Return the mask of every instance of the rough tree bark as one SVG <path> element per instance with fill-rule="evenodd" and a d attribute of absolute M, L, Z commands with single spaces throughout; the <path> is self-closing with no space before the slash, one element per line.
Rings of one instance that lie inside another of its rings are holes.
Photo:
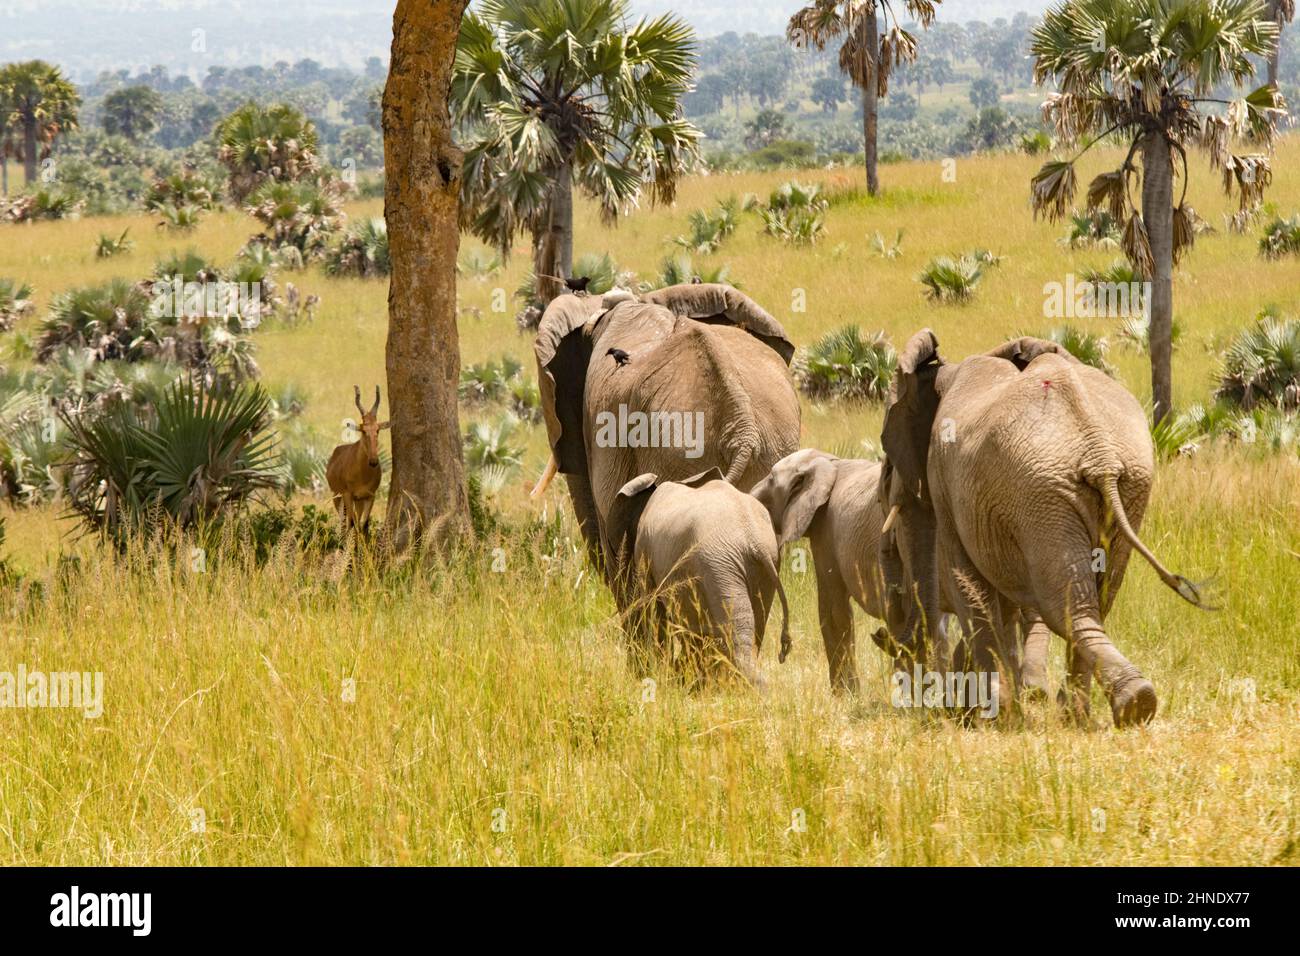
<path fill-rule="evenodd" d="M 1173 165 L 1170 144 L 1162 132 L 1148 132 L 1142 141 L 1142 217 L 1148 233 L 1154 269 L 1151 292 L 1149 331 L 1149 346 L 1152 374 L 1153 422 L 1158 423 L 1172 410 L 1172 333 Z"/>
<path fill-rule="evenodd" d="M 571 277 L 573 254 L 573 171 L 571 163 L 566 162 L 557 171 L 550 204 L 548 225 L 539 245 L 534 264 L 534 273 L 537 278 L 537 291 L 542 302 L 548 303 L 566 290 L 561 280 Z"/>
<path fill-rule="evenodd" d="M 385 161 L 385 217 L 389 233 L 391 267 L 386 365 L 393 452 L 387 523 L 400 550 L 423 537 L 440 546 L 462 537 L 470 526 L 456 397 L 460 365 L 456 309 L 456 265 L 459 243 L 458 210 L 462 156 L 452 140 L 448 96 L 459 27 L 468 0 L 398 0 L 394 16 L 390 68 L 381 103 Z"/>
<path fill-rule="evenodd" d="M 867 65 L 867 80 L 862 89 L 862 108 L 866 175 L 869 195 L 874 196 L 879 192 L 877 139 L 878 141 L 878 95 L 877 62 L 879 47 L 877 14 L 874 5 L 863 16 L 859 26 L 861 33 L 859 39 L 863 49 L 870 51 L 870 59 Z"/>

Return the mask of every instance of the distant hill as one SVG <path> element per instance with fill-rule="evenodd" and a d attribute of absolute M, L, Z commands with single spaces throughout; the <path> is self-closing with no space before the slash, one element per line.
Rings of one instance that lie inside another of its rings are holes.
<path fill-rule="evenodd" d="M 197 80 L 213 65 L 232 67 L 290 61 L 310 57 L 327 66 L 360 66 L 369 55 L 387 56 L 394 0 L 129 0 L 0 0 L 0 62 L 39 57 L 61 64 L 75 78 L 90 79 L 103 70 L 127 69 L 134 73 L 158 64 Z M 689 20 L 703 37 L 732 31 L 779 35 L 799 0 L 749 0 L 740 19 L 734 0 L 631 0 L 634 14 L 658 14 L 672 9 Z M 1022 11 L 1039 12 L 1047 6 L 1046 0 L 946 0 L 939 15 L 945 21 L 992 20 Z"/>

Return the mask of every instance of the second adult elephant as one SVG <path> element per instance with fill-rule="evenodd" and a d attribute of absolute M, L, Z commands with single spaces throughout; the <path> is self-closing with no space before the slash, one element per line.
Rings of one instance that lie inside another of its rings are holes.
<path fill-rule="evenodd" d="M 966 633 L 973 635 L 976 668 L 1008 667 L 1013 682 L 1019 679 L 1012 616 L 1022 608 L 1067 641 L 1072 693 L 1064 695 L 1079 713 L 1085 712 L 1092 675 L 1097 675 L 1109 700 L 1115 725 L 1149 721 L 1157 710 L 1154 685 L 1114 646 L 1103 625 L 1122 581 L 1131 551 L 1141 554 L 1170 588 L 1195 605 L 1202 602 L 1197 589 L 1186 579 L 1167 570 L 1137 536 L 1153 479 L 1154 457 L 1146 416 L 1137 401 L 1116 380 L 1080 362 L 1055 343 L 1025 337 L 952 365 L 941 360 L 936 337 L 927 329 L 916 334 L 901 351 L 881 436 L 887 457 L 881 483 L 881 502 L 888 508 L 881 554 L 890 593 L 900 597 L 907 622 L 898 639 L 924 659 L 928 622 L 938 621 L 944 580 L 960 582 L 950 593 Z M 902 553 L 903 562 L 889 560 L 891 549 Z"/>
<path fill-rule="evenodd" d="M 624 292 L 599 299 L 570 295 L 554 299 L 542 318 L 534 347 L 539 371 L 539 389 L 553 457 L 547 473 L 564 473 L 585 542 L 611 583 L 619 567 L 606 532 L 607 516 L 621 488 L 638 475 L 654 472 L 663 482 L 683 479 L 716 466 L 735 487 L 747 492 L 778 460 L 798 447 L 800 408 L 787 366 L 795 350 L 779 323 L 748 297 L 727 285 L 699 284 L 671 287 L 639 297 Z"/>

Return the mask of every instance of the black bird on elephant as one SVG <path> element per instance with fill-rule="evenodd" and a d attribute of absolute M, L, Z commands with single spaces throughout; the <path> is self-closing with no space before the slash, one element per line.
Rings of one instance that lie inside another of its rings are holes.
<path fill-rule="evenodd" d="M 610 348 L 606 354 L 613 357 L 619 367 L 622 367 L 628 364 L 630 360 L 630 355 L 624 350 L 616 348 Z"/>
<path fill-rule="evenodd" d="M 571 276 L 564 280 L 567 288 L 571 291 L 577 293 L 586 293 L 590 278 L 589 276 Z"/>

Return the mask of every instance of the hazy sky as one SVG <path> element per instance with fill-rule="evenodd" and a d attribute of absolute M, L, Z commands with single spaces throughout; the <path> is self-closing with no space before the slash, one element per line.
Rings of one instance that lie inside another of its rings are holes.
<path fill-rule="evenodd" d="M 360 65 L 369 55 L 385 55 L 391 38 L 391 14 L 396 0 L 0 0 L 0 62 L 38 57 L 60 63 L 75 76 L 91 76 L 105 69 L 138 69 L 161 63 L 173 71 L 200 77 L 211 65 L 238 66 L 311 56 L 327 65 Z M 781 34 L 790 14 L 800 6 L 800 0 L 630 0 L 634 14 L 658 14 L 670 9 L 689 20 L 701 35 L 708 36 L 728 31 Z M 990 20 L 1020 11 L 1037 12 L 1047 6 L 1047 0 L 945 0 L 938 15 L 943 21 Z M 202 31 L 203 50 L 194 51 L 196 31 Z M 901 0 L 894 0 L 895 7 L 906 15 Z"/>

